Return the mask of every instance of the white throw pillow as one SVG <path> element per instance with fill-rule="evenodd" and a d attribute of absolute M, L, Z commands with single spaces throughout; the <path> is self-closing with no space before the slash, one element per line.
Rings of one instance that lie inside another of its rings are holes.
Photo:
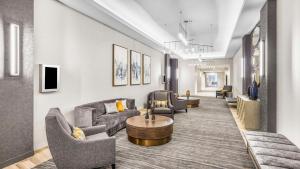
<path fill-rule="evenodd" d="M 124 109 L 128 109 L 127 105 L 127 101 L 126 100 L 122 100 L 122 104 Z"/>
<path fill-rule="evenodd" d="M 108 114 L 118 112 L 116 105 L 116 102 L 111 102 L 113 103 L 104 103 L 107 115 Z"/>

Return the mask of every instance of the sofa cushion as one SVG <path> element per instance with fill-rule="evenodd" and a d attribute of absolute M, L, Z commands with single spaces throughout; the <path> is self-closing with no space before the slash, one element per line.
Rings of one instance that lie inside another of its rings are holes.
<path fill-rule="evenodd" d="M 105 108 L 104 103 L 100 102 L 98 102 L 94 104 L 93 107 L 96 108 L 96 112 L 97 116 L 100 116 L 106 113 L 106 109 Z"/>
<path fill-rule="evenodd" d="M 268 148 L 256 147 L 251 147 L 251 151 L 256 155 L 264 155 L 278 157 L 290 159 L 295 160 L 300 160 L 300 154 L 299 152 L 295 152 L 282 150 L 272 149 Z"/>
<path fill-rule="evenodd" d="M 159 108 L 163 108 L 161 107 L 166 108 L 168 107 L 168 101 L 166 100 L 155 100 L 153 101 L 154 103 L 154 107 Z"/>
<path fill-rule="evenodd" d="M 171 109 L 167 108 L 159 107 L 161 108 L 155 108 L 153 111 L 154 114 L 161 114 L 170 113 L 173 111 Z"/>
<path fill-rule="evenodd" d="M 167 100 L 168 98 L 168 92 L 164 91 L 157 91 L 159 92 L 154 92 L 154 100 Z"/>
<path fill-rule="evenodd" d="M 300 152 L 300 151 L 297 147 L 293 145 L 289 145 L 276 143 L 263 142 L 259 141 L 250 141 L 248 142 L 250 147 L 256 147 L 269 148 L 271 149 L 282 150 L 296 152 Z"/>
<path fill-rule="evenodd" d="M 100 124 L 102 125 L 106 125 L 106 128 L 110 128 L 110 127 L 115 125 L 115 124 L 119 123 L 121 115 L 120 117 L 120 113 L 116 112 L 116 113 L 107 114 L 103 115 L 98 119 L 96 120 L 98 125 Z"/>
<path fill-rule="evenodd" d="M 260 136 L 250 135 L 246 135 L 246 139 L 249 141 L 258 141 L 265 142 L 276 143 L 289 145 L 293 145 L 293 143 L 289 141 L 289 140 L 285 138 L 271 137 Z"/>
<path fill-rule="evenodd" d="M 104 103 L 107 115 L 108 114 L 109 114 L 113 113 L 118 112 L 116 104 L 116 102 L 112 102 L 110 103 Z"/>
<path fill-rule="evenodd" d="M 295 160 L 284 158 L 271 156 L 263 155 L 256 155 L 256 159 L 259 164 L 262 165 L 273 166 L 277 167 L 290 168 L 300 168 L 300 162 L 299 160 Z"/>
<path fill-rule="evenodd" d="M 287 168 L 273 166 L 265 165 L 260 165 L 260 169 L 285 169 Z"/>
<path fill-rule="evenodd" d="M 98 140 L 102 140 L 109 137 L 108 136 L 105 132 L 101 132 L 103 133 L 94 134 L 96 135 L 91 135 L 86 137 L 86 140 L 91 141 Z"/>
<path fill-rule="evenodd" d="M 121 114 L 124 115 L 127 117 L 127 118 L 139 115 L 140 114 L 139 111 L 138 111 L 134 109 L 128 109 L 124 110 L 125 111 Z"/>
<path fill-rule="evenodd" d="M 260 136 L 270 137 L 281 138 L 287 138 L 281 134 L 275 133 L 264 132 L 252 131 L 244 131 L 244 133 L 247 137 L 247 135 Z"/>
<path fill-rule="evenodd" d="M 93 116 L 94 113 L 95 115 L 96 110 L 95 108 L 87 107 L 76 107 L 75 110 L 75 125 L 79 127 L 88 127 L 92 126 Z"/>
<path fill-rule="evenodd" d="M 72 132 L 72 136 L 76 139 L 81 140 L 86 140 L 86 137 L 82 129 L 78 128 L 79 127 L 74 127 Z"/>

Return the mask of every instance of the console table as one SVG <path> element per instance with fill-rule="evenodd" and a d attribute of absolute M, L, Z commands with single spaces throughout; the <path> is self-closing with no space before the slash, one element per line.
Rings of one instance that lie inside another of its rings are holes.
<path fill-rule="evenodd" d="M 248 130 L 259 130 L 260 128 L 260 119 L 261 115 L 260 110 L 260 100 L 252 100 L 247 97 L 248 96 L 243 95 L 239 95 L 237 98 L 237 114 L 240 121 L 243 127 Z"/>

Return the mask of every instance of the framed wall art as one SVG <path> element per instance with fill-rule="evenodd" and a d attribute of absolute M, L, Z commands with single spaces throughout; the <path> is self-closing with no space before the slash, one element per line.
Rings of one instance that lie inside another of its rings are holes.
<path fill-rule="evenodd" d="M 144 54 L 143 57 L 143 84 L 150 84 L 151 82 L 151 57 L 147 55 Z"/>
<path fill-rule="evenodd" d="M 130 84 L 133 85 L 137 85 L 141 84 L 142 75 L 141 71 L 142 73 L 142 60 L 141 53 L 131 50 L 130 53 L 130 69 L 131 67 L 130 74 Z"/>
<path fill-rule="evenodd" d="M 113 45 L 113 86 L 124 86 L 128 84 L 128 52 L 127 48 L 114 44 Z"/>

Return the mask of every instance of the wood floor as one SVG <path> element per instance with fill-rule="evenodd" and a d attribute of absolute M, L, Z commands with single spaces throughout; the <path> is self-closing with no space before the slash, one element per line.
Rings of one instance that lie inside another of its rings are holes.
<path fill-rule="evenodd" d="M 14 164 L 4 168 L 5 169 L 31 169 L 40 164 L 46 161 L 47 161 L 52 158 L 51 154 L 48 148 L 47 147 L 36 151 L 34 156 L 28 158 Z M 234 118 L 237 125 L 241 132 L 244 130 L 246 129 L 242 128 L 237 116 L 236 112 L 236 108 L 234 107 L 229 107 L 232 114 Z"/>
<path fill-rule="evenodd" d="M 51 154 L 48 148 L 47 147 L 42 149 L 41 149 L 35 152 L 35 154 L 33 156 L 23 160 L 14 164 L 4 168 L 5 169 L 31 169 L 40 164 L 46 161 L 47 161 L 52 158 Z"/>

